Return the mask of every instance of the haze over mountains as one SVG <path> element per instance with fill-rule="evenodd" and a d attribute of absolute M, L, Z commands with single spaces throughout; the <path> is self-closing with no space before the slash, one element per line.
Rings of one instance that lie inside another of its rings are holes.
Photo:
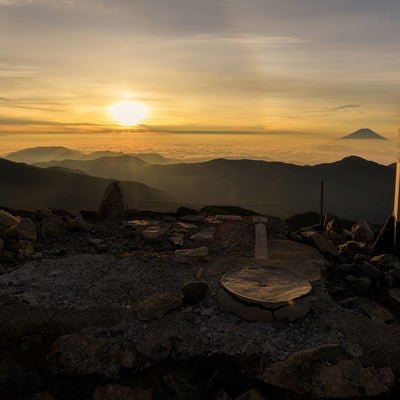
<path fill-rule="evenodd" d="M 0 205 L 18 209 L 34 210 L 49 206 L 70 209 L 80 209 L 97 210 L 101 201 L 105 188 L 111 181 L 106 179 L 50 168 L 45 169 L 14 162 L 0 158 Z M 156 207 L 161 208 L 167 204 L 169 208 L 180 205 L 182 201 L 166 193 L 137 182 L 121 182 L 127 200 L 131 208 L 143 208 Z"/>
<path fill-rule="evenodd" d="M 19 150 L 8 154 L 5 158 L 12 161 L 19 162 L 25 162 L 30 164 L 49 161 L 60 160 L 90 160 L 105 157 L 109 157 L 122 156 L 126 155 L 125 153 L 105 150 L 106 151 L 97 151 L 88 153 L 84 153 L 80 151 L 67 148 L 63 146 L 44 146 L 42 147 L 36 147 Z M 138 156 L 144 161 L 151 163 L 165 164 L 177 162 L 177 160 L 166 158 L 156 153 L 138 153 L 129 155 L 134 156 Z"/>
<path fill-rule="evenodd" d="M 206 162 L 187 164 L 151 164 L 136 156 L 118 155 L 114 157 L 104 157 L 82 160 L 58 160 L 37 164 L 46 169 L 35 168 L 36 173 L 44 170 L 43 174 L 56 174 L 66 188 L 62 192 L 64 197 L 68 191 L 78 191 L 72 186 L 66 187 L 80 175 L 80 182 L 96 178 L 82 175 L 82 173 L 103 178 L 139 182 L 147 185 L 146 190 L 158 189 L 162 191 L 152 195 L 152 199 L 158 199 L 158 204 L 141 202 L 148 208 L 171 208 L 171 204 L 177 198 L 184 204 L 199 208 L 204 205 L 238 205 L 268 214 L 286 217 L 297 213 L 319 210 L 318 203 L 321 179 L 325 181 L 325 211 L 331 211 L 345 218 L 358 219 L 366 218 L 374 222 L 382 222 L 392 213 L 393 191 L 395 170 L 393 165 L 385 166 L 353 156 L 334 163 L 311 166 L 300 166 L 292 164 L 251 160 L 235 160 L 217 159 Z M 83 203 L 85 189 L 83 185 L 80 200 L 74 201 L 70 207 L 87 208 Z M 47 191 L 50 198 L 53 191 L 51 180 L 41 185 L 41 191 Z M 98 183 L 100 193 L 96 199 L 101 198 L 104 179 Z M 12 172 L 17 177 L 26 173 L 16 169 Z M 23 197 L 24 188 L 22 183 L 18 194 Z M 63 170 L 54 170 L 45 167 L 57 167 Z M 137 189 L 132 190 L 127 197 L 132 196 Z M 5 186 L 2 178 L 0 189 Z M 58 200 L 60 196 L 55 195 L 51 197 Z M 74 174 L 71 170 L 80 171 Z M 63 203 L 69 204 L 66 198 Z M 19 207 L 23 207 L 21 201 Z"/>

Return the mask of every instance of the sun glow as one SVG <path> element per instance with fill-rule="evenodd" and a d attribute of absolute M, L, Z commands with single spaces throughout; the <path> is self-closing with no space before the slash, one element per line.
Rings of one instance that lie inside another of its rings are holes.
<path fill-rule="evenodd" d="M 148 113 L 148 109 L 145 105 L 141 103 L 127 100 L 114 103 L 108 109 L 109 113 L 116 122 L 117 124 L 125 126 L 133 126 L 138 124 L 146 117 Z"/>

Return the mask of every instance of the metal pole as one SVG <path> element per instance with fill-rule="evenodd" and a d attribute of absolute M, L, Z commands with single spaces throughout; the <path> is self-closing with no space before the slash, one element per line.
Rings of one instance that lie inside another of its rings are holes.
<path fill-rule="evenodd" d="M 325 181 L 321 180 L 320 185 L 320 202 L 319 200 L 320 206 L 320 224 L 323 225 L 324 223 L 324 186 L 324 182 Z"/>
<path fill-rule="evenodd" d="M 394 251 L 396 254 L 399 252 L 399 248 L 400 246 L 398 234 L 399 234 L 399 216 L 400 212 L 399 208 L 400 186 L 400 161 L 398 160 L 396 164 L 396 178 L 395 185 L 394 208 L 393 212 L 394 220 L 394 236 L 393 241 L 394 247 Z"/>

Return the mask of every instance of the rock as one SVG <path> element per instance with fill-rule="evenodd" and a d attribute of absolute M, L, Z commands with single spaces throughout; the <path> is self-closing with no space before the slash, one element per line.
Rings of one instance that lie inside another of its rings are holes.
<path fill-rule="evenodd" d="M 184 235 L 180 233 L 174 233 L 168 238 L 169 242 L 176 246 L 182 247 L 184 244 Z"/>
<path fill-rule="evenodd" d="M 384 275 L 385 281 L 388 287 L 389 288 L 400 287 L 400 268 L 397 268 L 384 273 Z"/>
<path fill-rule="evenodd" d="M 0 237 L 0 253 L 3 251 L 4 247 L 4 242 Z"/>
<path fill-rule="evenodd" d="M 371 258 L 371 263 L 377 266 L 380 270 L 384 271 L 388 271 L 392 269 L 395 269 L 400 268 L 400 260 L 393 254 L 380 254 L 382 255 L 378 255 Z"/>
<path fill-rule="evenodd" d="M 203 300 L 205 296 L 208 289 L 208 287 L 207 283 L 200 281 L 195 281 L 187 284 L 182 288 L 183 295 L 183 299 L 182 303 L 185 305 L 192 305 L 196 304 L 202 300 Z"/>
<path fill-rule="evenodd" d="M 37 232 L 35 223 L 29 218 L 23 218 L 15 228 L 19 235 L 26 240 L 35 241 L 37 240 Z"/>
<path fill-rule="evenodd" d="M 352 233 L 351 231 L 347 229 L 343 229 L 342 232 L 343 236 L 347 239 L 352 239 Z"/>
<path fill-rule="evenodd" d="M 354 263 L 361 264 L 366 262 L 367 263 L 371 262 L 370 261 L 370 256 L 366 254 L 355 254 L 353 259 Z"/>
<path fill-rule="evenodd" d="M 105 190 L 104 196 L 99 208 L 99 213 L 100 219 L 110 221 L 117 222 L 121 222 L 126 219 L 127 215 L 127 205 L 123 191 L 121 186 L 118 181 L 114 181 L 107 186 Z"/>
<path fill-rule="evenodd" d="M 177 232 L 186 232 L 192 230 L 197 230 L 198 228 L 198 226 L 194 224 L 189 223 L 180 221 L 178 221 L 175 226 L 174 231 Z"/>
<path fill-rule="evenodd" d="M 152 241 L 156 241 L 161 239 L 165 236 L 168 231 L 168 228 L 160 225 L 154 225 L 156 226 L 151 226 L 145 229 L 142 233 L 143 237 L 147 240 Z"/>
<path fill-rule="evenodd" d="M 178 308 L 182 305 L 182 299 L 183 297 L 181 293 L 173 292 L 166 292 L 164 293 L 157 293 L 152 295 L 148 297 L 139 304 L 136 310 L 138 315 L 138 319 L 145 320 L 157 319 L 162 317 L 169 312 Z"/>
<path fill-rule="evenodd" d="M 20 222 L 20 218 L 13 215 L 4 210 L 0 210 L 0 227 L 3 228 L 8 228 L 12 226 L 16 225 Z"/>
<path fill-rule="evenodd" d="M 254 248 L 254 258 L 258 260 L 261 264 L 264 260 L 268 259 L 268 248 L 267 231 L 266 227 L 264 223 L 256 223 L 254 226 L 254 233 L 255 237 Z"/>
<path fill-rule="evenodd" d="M 375 321 L 386 323 L 394 319 L 394 315 L 384 307 L 377 303 L 370 300 L 366 298 L 360 297 L 355 298 L 347 299 L 340 302 L 340 306 L 341 305 L 348 308 L 357 308 L 363 311 L 370 318 Z"/>
<path fill-rule="evenodd" d="M 107 246 L 102 239 L 98 238 L 89 238 L 88 241 L 88 243 L 94 247 L 98 252 L 103 252 L 107 251 L 108 247 Z"/>
<path fill-rule="evenodd" d="M 177 209 L 176 214 L 178 218 L 183 217 L 189 215 L 197 215 L 197 211 L 193 209 L 191 209 L 187 207 L 182 206 Z"/>
<path fill-rule="evenodd" d="M 205 221 L 205 217 L 201 215 L 187 215 L 180 217 L 180 220 L 191 223 L 192 222 L 196 223 L 203 222 Z"/>
<path fill-rule="evenodd" d="M 380 270 L 373 265 L 368 262 L 361 262 L 363 263 L 357 265 L 359 276 L 361 276 L 369 278 L 374 278 L 381 275 L 382 274 Z"/>
<path fill-rule="evenodd" d="M 44 239 L 48 239 L 54 237 L 60 236 L 64 234 L 66 230 L 66 226 L 62 219 L 50 210 L 40 210 L 35 213 L 39 221 L 40 225 L 40 232 Z"/>
<path fill-rule="evenodd" d="M 375 236 L 370 226 L 367 221 L 362 221 L 355 224 L 352 228 L 352 236 L 353 240 L 361 242 L 365 242 L 367 243 L 373 241 Z"/>
<path fill-rule="evenodd" d="M 220 220 L 221 221 L 240 221 L 244 218 L 243 217 L 236 215 L 216 215 L 216 219 Z"/>
<path fill-rule="evenodd" d="M 207 257 L 209 252 L 208 247 L 202 246 L 202 247 L 190 249 L 183 249 L 175 250 L 174 254 L 178 256 L 195 257 Z"/>
<path fill-rule="evenodd" d="M 307 315 L 310 310 L 310 303 L 313 297 L 309 296 L 305 296 L 305 297 L 292 301 L 287 305 L 276 310 L 273 310 L 274 319 L 282 321 L 288 321 L 290 322 L 299 319 L 303 318 Z"/>
<path fill-rule="evenodd" d="M 126 339 L 123 340 L 107 336 L 103 337 L 80 333 L 69 335 L 61 336 L 54 342 L 48 357 L 51 366 L 56 372 L 65 373 L 72 376 L 97 375 L 115 379 L 119 377 L 121 369 L 133 369 L 137 364 L 137 353 L 133 344 Z"/>
<path fill-rule="evenodd" d="M 190 239 L 194 241 L 203 241 L 208 242 L 213 240 L 214 238 L 214 234 L 215 230 L 213 229 L 204 229 L 192 235 Z"/>
<path fill-rule="evenodd" d="M 310 241 L 313 246 L 318 249 L 321 253 L 326 254 L 328 254 L 335 257 L 339 255 L 337 247 L 321 233 L 314 231 L 307 231 L 305 232 L 301 232 L 301 236 L 306 239 Z"/>
<path fill-rule="evenodd" d="M 332 217 L 334 218 L 328 221 L 328 223 L 325 219 L 325 230 L 328 232 L 334 232 L 339 234 L 342 233 L 342 225 L 339 219 L 335 216 Z"/>
<path fill-rule="evenodd" d="M 389 304 L 393 309 L 396 313 L 400 313 L 400 288 L 394 288 L 388 290 L 388 300 Z"/>
<path fill-rule="evenodd" d="M 356 276 L 357 277 L 362 277 L 373 278 L 382 275 L 381 271 L 376 267 L 372 264 L 363 262 L 362 264 L 353 264 L 355 263 L 347 264 L 343 264 L 337 267 L 343 274 Z"/>
<path fill-rule="evenodd" d="M 236 299 L 232 296 L 224 289 L 220 288 L 217 293 L 219 303 L 223 309 L 234 314 L 243 319 L 250 322 L 261 321 L 267 322 L 271 322 L 274 320 L 273 316 L 272 311 L 262 308 L 258 306 L 243 303 Z"/>
<path fill-rule="evenodd" d="M 144 228 L 153 225 L 159 224 L 161 222 L 156 221 L 146 220 L 130 220 L 124 223 L 125 226 L 132 226 L 136 228 Z"/>
<path fill-rule="evenodd" d="M 362 253 L 367 253 L 367 247 L 365 243 L 362 243 L 352 240 L 338 246 L 338 249 L 339 255 L 345 256 L 354 257 L 355 254 L 359 253 L 364 254 Z"/>
<path fill-rule="evenodd" d="M 35 400 L 55 400 L 53 396 L 48 392 L 46 391 L 47 392 L 43 392 L 35 394 L 32 399 Z"/>
<path fill-rule="evenodd" d="M 388 368 L 363 367 L 360 361 L 348 355 L 343 348 L 338 345 L 326 345 L 319 347 L 295 353 L 290 356 L 286 361 L 276 363 L 265 370 L 261 378 L 265 382 L 271 385 L 294 391 L 300 395 L 315 398 L 352 398 L 369 397 L 383 395 L 389 392 L 393 385 L 394 377 L 392 371 Z"/>
<path fill-rule="evenodd" d="M 152 389 L 147 389 L 140 387 L 133 387 L 125 386 L 117 384 L 107 384 L 109 385 L 98 386 L 95 390 L 93 395 L 92 400 L 153 400 L 153 393 Z"/>
<path fill-rule="evenodd" d="M 25 240 L 20 240 L 18 243 L 18 252 L 21 257 L 31 257 L 35 252 L 33 242 Z"/>
<path fill-rule="evenodd" d="M 256 389 L 252 389 L 243 393 L 239 396 L 234 399 L 236 400 L 267 400 L 267 398 Z"/>
<path fill-rule="evenodd" d="M 370 279 L 365 277 L 356 277 L 351 275 L 347 275 L 349 276 L 346 276 L 346 280 L 351 283 L 351 286 L 354 291 L 360 294 L 364 294 L 365 293 L 370 289 L 371 285 L 372 284 Z"/>

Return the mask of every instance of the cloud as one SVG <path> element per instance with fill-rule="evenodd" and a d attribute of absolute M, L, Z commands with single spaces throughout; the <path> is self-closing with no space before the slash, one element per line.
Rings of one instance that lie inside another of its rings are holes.
<path fill-rule="evenodd" d="M 338 111 L 348 109 L 356 108 L 360 108 L 362 106 L 358 104 L 346 104 L 348 105 L 344 105 L 332 108 L 331 110 L 334 111 Z"/>
<path fill-rule="evenodd" d="M 69 5 L 73 3 L 73 1 L 71 0 L 0 0 L 0 6 L 17 6 L 38 5 L 52 5 L 56 6 L 65 5 Z"/>
<path fill-rule="evenodd" d="M 217 41 L 222 43 L 231 44 L 238 44 L 261 45 L 275 45 L 279 46 L 283 45 L 297 45 L 302 44 L 309 43 L 309 41 L 299 37 L 285 36 L 276 36 L 260 35 L 244 33 L 232 33 L 220 34 L 199 34 L 180 39 L 185 41 L 196 42 L 202 43 L 203 42 L 208 44 Z"/>

